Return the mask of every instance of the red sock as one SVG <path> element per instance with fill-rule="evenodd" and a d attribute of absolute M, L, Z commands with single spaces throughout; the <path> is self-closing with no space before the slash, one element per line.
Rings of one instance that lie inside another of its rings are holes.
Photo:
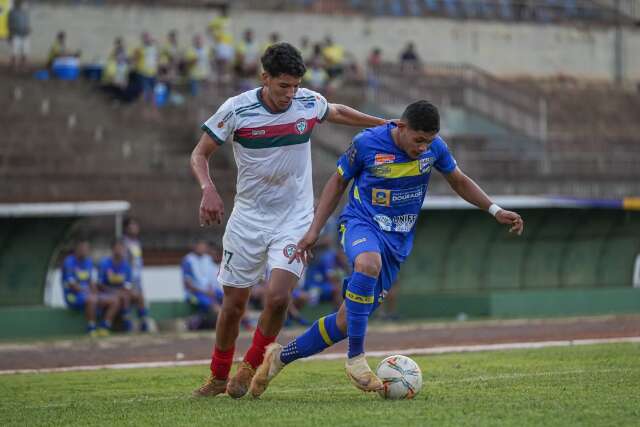
<path fill-rule="evenodd" d="M 274 342 L 277 336 L 267 337 L 262 334 L 259 328 L 256 328 L 253 338 L 252 344 L 244 357 L 244 361 L 251 365 L 255 369 L 261 364 L 263 360 L 266 347 L 270 344 Z"/>
<path fill-rule="evenodd" d="M 212 375 L 217 379 L 223 380 L 228 378 L 229 372 L 231 368 L 233 362 L 233 358 L 235 347 L 231 347 L 231 348 L 225 351 L 221 350 L 214 346 L 214 351 L 212 355 L 212 359 L 210 367 Z"/>

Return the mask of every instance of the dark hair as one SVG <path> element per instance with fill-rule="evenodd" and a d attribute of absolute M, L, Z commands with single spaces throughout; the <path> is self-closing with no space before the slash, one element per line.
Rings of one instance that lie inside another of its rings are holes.
<path fill-rule="evenodd" d="M 407 122 L 409 128 L 416 131 L 433 132 L 439 132 L 440 128 L 440 117 L 437 107 L 431 103 L 425 100 L 421 100 L 413 103 L 408 106 L 403 113 L 401 118 Z"/>
<path fill-rule="evenodd" d="M 300 79 L 306 72 L 306 68 L 300 53 L 292 44 L 284 42 L 274 44 L 267 49 L 261 58 L 261 62 L 264 69 L 270 76 L 277 77 L 283 74 L 289 75 Z"/>

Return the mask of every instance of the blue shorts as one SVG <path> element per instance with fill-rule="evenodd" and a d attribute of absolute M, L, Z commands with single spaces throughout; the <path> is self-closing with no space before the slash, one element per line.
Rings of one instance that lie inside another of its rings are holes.
<path fill-rule="evenodd" d="M 193 293 L 189 293 L 186 300 L 189 304 L 195 307 L 200 311 L 205 312 L 209 312 L 213 303 L 212 298 L 208 295 L 202 292 L 197 292 Z M 223 291 L 216 288 L 215 293 L 215 299 L 218 304 L 221 304 L 223 299 Z"/>
<path fill-rule="evenodd" d="M 66 291 L 64 294 L 64 299 L 66 304 L 68 308 L 75 310 L 84 311 L 86 303 L 88 292 L 80 292 Z"/>
<path fill-rule="evenodd" d="M 383 240 L 378 237 L 381 232 L 372 225 L 363 222 L 355 221 L 348 221 L 341 224 L 340 229 L 340 240 L 344 250 L 350 261 L 353 267 L 358 255 L 364 252 L 376 252 L 380 254 L 382 262 L 381 269 L 376 286 L 374 296 L 376 296 L 371 313 L 380 305 L 395 282 L 400 269 L 401 264 L 394 256 Z M 346 291 L 347 285 L 351 276 L 344 278 L 343 285 L 343 298 Z"/>

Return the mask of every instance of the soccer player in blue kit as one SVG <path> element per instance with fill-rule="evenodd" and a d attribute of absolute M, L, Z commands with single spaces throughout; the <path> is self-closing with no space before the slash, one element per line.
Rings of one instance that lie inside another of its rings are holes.
<path fill-rule="evenodd" d="M 311 226 L 299 243 L 291 260 L 306 262 L 323 226 L 338 204 L 350 181 L 354 181 L 350 191 L 349 200 L 339 219 L 341 243 L 354 268 L 350 278 L 345 279 L 344 302 L 336 313 L 320 318 L 308 330 L 285 346 L 274 343 L 267 348 L 263 362 L 257 370 L 249 390 L 254 397 L 260 396 L 266 389 L 270 381 L 289 363 L 315 354 L 348 337 L 347 376 L 359 390 L 374 391 L 382 388 L 382 383 L 369 366 L 365 358 L 364 341 L 369 317 L 382 301 L 396 279 L 401 265 L 412 249 L 416 221 L 426 195 L 429 180 L 433 167 L 443 174 L 453 190 L 466 201 L 492 214 L 498 223 L 510 226 L 509 231 L 520 235 L 524 227 L 523 219 L 517 213 L 505 210 L 494 204 L 480 187 L 460 170 L 442 138 L 438 136 L 440 122 L 438 108 L 424 99 L 408 106 L 399 121 L 364 130 L 355 137 L 350 147 L 338 160 L 337 171 L 325 185 Z"/>

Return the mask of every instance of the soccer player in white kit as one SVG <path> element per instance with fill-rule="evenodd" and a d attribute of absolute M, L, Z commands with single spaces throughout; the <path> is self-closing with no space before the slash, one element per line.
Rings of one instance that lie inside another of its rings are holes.
<path fill-rule="evenodd" d="M 191 167 L 203 191 L 199 214 L 201 225 L 221 224 L 224 214 L 223 202 L 210 176 L 208 162 L 212 154 L 231 136 L 238 173 L 234 206 L 223 237 L 223 259 L 218 279 L 224 289 L 222 309 L 216 328 L 216 340 L 212 356 L 210 378 L 194 392 L 194 396 L 213 396 L 226 392 L 236 399 L 246 394 L 255 370 L 262 362 L 266 346 L 274 341 L 283 325 L 291 295 L 302 273 L 303 263 L 289 264 L 288 260 L 313 219 L 313 199 L 310 138 L 314 126 L 324 121 L 360 127 L 370 127 L 384 124 L 386 120 L 364 114 L 347 106 L 328 103 L 322 95 L 299 86 L 306 69 L 300 53 L 289 43 L 277 43 L 267 49 L 261 59 L 263 67 L 262 86 L 228 99 L 202 127 L 204 132 L 191 156 Z M 252 343 L 234 377 L 228 380 L 241 320 L 253 285 L 262 278 L 267 262 L 273 270 L 267 286 L 265 307 L 259 319 Z"/>

